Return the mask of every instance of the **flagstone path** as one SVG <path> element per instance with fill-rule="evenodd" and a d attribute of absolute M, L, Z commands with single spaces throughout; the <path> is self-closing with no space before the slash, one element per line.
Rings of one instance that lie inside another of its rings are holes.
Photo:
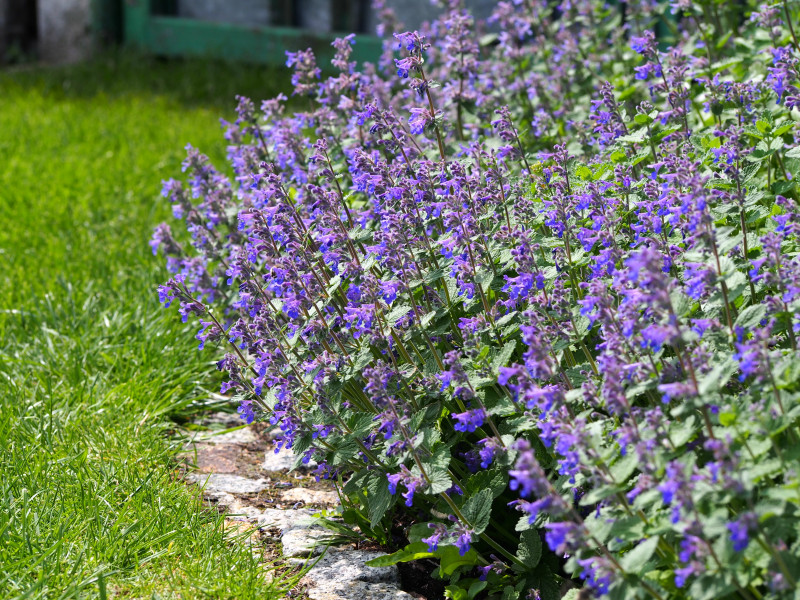
<path fill-rule="evenodd" d="M 215 413 L 198 422 L 193 441 L 187 445 L 184 459 L 198 467 L 186 477 L 188 483 L 202 487 L 205 501 L 227 514 L 226 526 L 244 534 L 254 547 L 271 545 L 278 564 L 290 569 L 308 563 L 313 565 L 300 581 L 300 588 L 292 591 L 292 598 L 307 598 L 311 600 L 425 600 L 423 596 L 410 594 L 400 589 L 400 576 L 397 566 L 375 568 L 367 567 L 364 563 L 385 553 L 355 548 L 354 544 L 326 546 L 326 540 L 334 533 L 319 525 L 313 515 L 321 510 L 337 507 L 339 500 L 337 494 L 327 482 L 318 482 L 304 469 L 290 471 L 294 461 L 290 450 L 274 453 L 268 430 L 258 424 L 225 433 L 218 433 L 241 425 L 242 421 L 235 414 Z"/>

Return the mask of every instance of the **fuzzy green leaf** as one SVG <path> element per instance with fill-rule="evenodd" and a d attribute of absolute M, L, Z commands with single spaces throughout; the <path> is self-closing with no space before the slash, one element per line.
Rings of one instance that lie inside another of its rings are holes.
<path fill-rule="evenodd" d="M 491 489 L 483 489 L 468 499 L 462 510 L 465 517 L 470 523 L 477 534 L 483 533 L 488 525 L 490 520 L 493 495 Z"/>
<path fill-rule="evenodd" d="M 520 541 L 517 552 L 517 556 L 528 568 L 534 568 L 539 562 L 542 552 L 542 545 L 540 536 L 538 531 L 532 529 L 522 532 L 520 537 Z"/>
<path fill-rule="evenodd" d="M 621 565 L 626 572 L 637 575 L 641 573 L 643 569 L 654 553 L 659 543 L 659 536 L 654 536 L 638 544 L 631 550 L 624 555 L 621 560 Z"/>
<path fill-rule="evenodd" d="M 384 474 L 372 472 L 370 477 L 367 481 L 367 503 L 371 527 L 376 528 L 394 501 L 394 497 L 390 493 L 388 487 L 388 481 Z"/>

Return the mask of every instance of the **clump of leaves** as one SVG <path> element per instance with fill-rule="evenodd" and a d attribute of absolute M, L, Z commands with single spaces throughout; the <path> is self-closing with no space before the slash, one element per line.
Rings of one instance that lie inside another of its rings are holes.
<path fill-rule="evenodd" d="M 288 53 L 296 95 L 307 97 L 311 109 L 286 115 L 284 96 L 263 103 L 260 114 L 249 100 L 239 99 L 238 120 L 225 128 L 234 179 L 222 175 L 191 147 L 185 164 L 189 183 L 166 182 L 165 194 L 189 227 L 194 251 L 188 255 L 164 225 L 153 236 L 175 276 L 159 289 L 163 300 L 200 319 L 199 341 L 230 350 L 218 363 L 245 419 L 269 419 L 302 462 L 317 461 L 316 473 L 341 484 L 347 519 L 378 539 L 387 540 L 390 518 L 401 511 L 415 523 L 406 533 L 410 544 L 375 565 L 435 557 L 451 598 L 556 598 L 565 582 L 617 597 L 761 598 L 793 595 L 800 570 L 797 507 L 800 268 L 794 113 L 798 98 L 798 48 L 791 25 L 792 7 L 764 7 L 745 22 L 735 6 L 678 3 L 679 21 L 666 18 L 658 7 L 627 5 L 627 14 L 587 0 L 554 8 L 544 3 L 499 3 L 492 18 L 503 33 L 483 38 L 468 12 L 449 8 L 428 32 L 402 32 L 386 12 L 384 30 L 395 32 L 378 67 L 350 63 L 351 36 L 335 41 L 337 74 L 322 81 L 311 51 Z M 660 21 L 677 34 L 660 42 L 651 29 Z"/>

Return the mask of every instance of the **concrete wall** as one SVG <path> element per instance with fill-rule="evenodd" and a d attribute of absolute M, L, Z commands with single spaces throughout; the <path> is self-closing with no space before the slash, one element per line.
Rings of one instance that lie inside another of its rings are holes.
<path fill-rule="evenodd" d="M 8 34 L 7 30 L 8 24 L 8 4 L 7 0 L 0 0 L 0 65 L 5 57 L 8 40 Z"/>
<path fill-rule="evenodd" d="M 76 62 L 86 58 L 90 55 L 93 45 L 91 26 L 91 5 L 90 0 L 38 0 L 38 38 L 39 54 L 42 59 L 49 62 L 58 63 Z"/>
<path fill-rule="evenodd" d="M 178 0 L 177 7 L 178 16 L 216 22 L 222 22 L 240 25 L 265 26 L 269 25 L 271 21 L 270 6 L 269 0 Z"/>
<path fill-rule="evenodd" d="M 321 33 L 330 32 L 332 28 L 332 23 L 331 4 L 330 0 L 303 0 L 300 15 L 301 21 L 300 26 L 312 32 L 317 32 Z"/>
<path fill-rule="evenodd" d="M 407 30 L 417 30 L 423 22 L 429 22 L 438 17 L 442 10 L 432 4 L 430 0 L 386 0 L 386 6 L 394 10 L 400 22 L 404 24 Z M 466 0 L 465 5 L 476 19 L 487 19 L 496 5 L 496 0 Z M 375 13 L 370 9 L 367 33 L 374 34 L 378 23 Z"/>
<path fill-rule="evenodd" d="M 39 56 L 44 60 L 53 63 L 74 62 L 87 58 L 91 53 L 94 43 L 91 27 L 92 23 L 92 0 L 36 0 L 37 6 Z M 177 11 L 179 16 L 215 22 L 223 22 L 241 25 L 266 26 L 277 21 L 271 13 L 271 0 L 177 0 Z M 301 27 L 313 33 L 328 33 L 333 27 L 332 0 L 295 0 Z M 436 18 L 440 11 L 430 0 L 388 0 L 387 5 L 394 9 L 398 17 L 408 30 L 417 29 L 424 22 Z M 16 0 L 0 0 L 0 60 L 2 57 L 8 31 L 7 27 L 10 7 Z M 495 4 L 494 0 L 466 0 L 466 4 L 470 7 L 477 18 L 487 18 Z M 373 34 L 377 23 L 376 15 L 369 9 L 366 21 L 366 33 Z"/>
<path fill-rule="evenodd" d="M 270 13 L 270 0 L 178 0 L 178 16 L 210 21 L 246 25 L 263 26 L 275 22 Z M 430 0 L 388 0 L 387 5 L 395 11 L 399 19 L 410 30 L 417 29 L 423 22 L 435 19 L 442 10 L 432 4 Z M 294 0 L 299 4 L 300 26 L 313 32 L 324 33 L 331 31 L 333 21 L 331 0 Z M 466 4 L 472 11 L 476 18 L 484 19 L 488 17 L 496 3 L 494 0 L 466 0 Z M 368 12 L 366 33 L 373 34 L 378 21 L 371 8 Z"/>

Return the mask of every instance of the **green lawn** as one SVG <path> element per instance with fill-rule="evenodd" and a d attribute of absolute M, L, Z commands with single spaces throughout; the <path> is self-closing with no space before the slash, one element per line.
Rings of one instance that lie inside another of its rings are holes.
<path fill-rule="evenodd" d="M 206 61 L 167 62 L 110 55 L 83 66 L 53 69 L 38 68 L 0 73 L 0 443 L 0 598 L 278 598 L 282 591 L 268 588 L 249 550 L 225 539 L 218 515 L 202 508 L 176 477 L 173 460 L 181 442 L 170 435 L 171 419 L 201 410 L 217 382 L 204 372 L 211 357 L 198 352 L 192 334 L 183 329 L 175 312 L 159 308 L 155 288 L 165 277 L 161 258 L 153 257 L 147 244 L 153 225 L 169 217 L 169 208 L 159 196 L 162 179 L 179 175 L 184 145 L 193 143 L 221 165 L 225 151 L 218 118 L 231 118 L 237 92 L 259 100 L 276 94 L 275 81 L 288 81 L 288 75 L 257 67 L 232 66 Z"/>

